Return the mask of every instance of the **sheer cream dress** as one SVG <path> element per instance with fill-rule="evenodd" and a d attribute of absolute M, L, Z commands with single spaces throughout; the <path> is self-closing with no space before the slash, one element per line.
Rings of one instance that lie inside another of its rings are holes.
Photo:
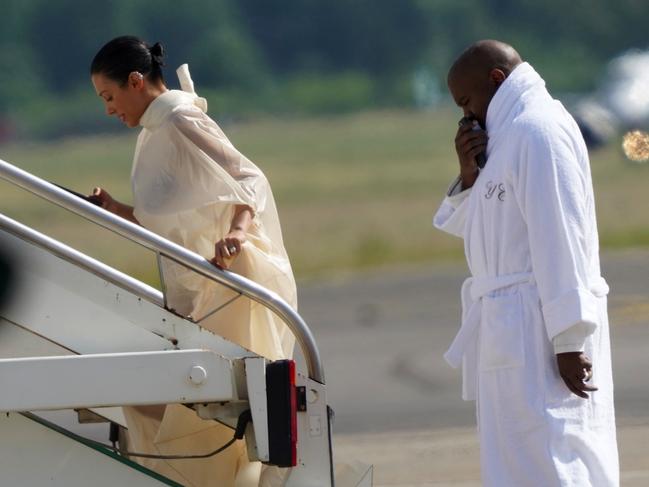
<path fill-rule="evenodd" d="M 178 69 L 182 90 L 169 90 L 151 102 L 140 121 L 142 130 L 138 138 L 131 176 L 135 218 L 146 228 L 209 259 L 214 256 L 215 243 L 229 232 L 236 205 L 247 205 L 253 209 L 254 217 L 241 253 L 233 262 L 231 270 L 248 278 L 277 293 L 295 308 L 297 304 L 295 281 L 283 243 L 277 211 L 269 183 L 261 170 L 234 147 L 217 124 L 206 114 L 207 102 L 195 94 L 187 66 Z M 234 296 L 233 292 L 200 276 L 173 262 L 162 260 L 168 306 L 180 314 L 200 320 L 200 325 L 229 340 L 272 360 L 292 357 L 294 337 L 284 323 L 263 306 L 242 297 L 214 314 L 209 314 Z M 202 420 L 191 410 L 181 405 L 167 405 L 161 419 L 136 408 L 124 408 L 128 426 L 129 450 L 165 454 L 194 454 L 212 451 L 232 438 L 233 430 L 213 421 Z M 244 441 L 239 441 L 222 453 L 209 459 L 183 460 L 138 460 L 144 465 L 186 486 L 199 487 L 258 486 L 261 464 L 248 462 Z M 265 478 L 280 474 L 266 471 Z"/>

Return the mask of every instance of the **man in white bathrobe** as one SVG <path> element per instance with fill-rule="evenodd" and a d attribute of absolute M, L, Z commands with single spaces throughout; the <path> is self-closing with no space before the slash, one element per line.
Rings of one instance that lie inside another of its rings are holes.
<path fill-rule="evenodd" d="M 435 227 L 463 238 L 471 276 L 462 286 L 462 325 L 445 357 L 452 366 L 463 368 L 463 399 L 477 401 L 478 428 L 481 446 L 481 468 L 484 485 L 497 487 L 616 486 L 619 480 L 607 307 L 608 286 L 600 274 L 599 252 L 593 191 L 587 151 L 577 125 L 561 104 L 550 96 L 541 77 L 511 46 L 495 41 L 481 41 L 469 47 L 452 66 L 447 79 L 451 95 L 471 122 L 459 127 L 455 141 L 461 172 L 434 217 Z M 487 159 L 483 168 L 478 167 L 477 159 L 484 152 Z"/>

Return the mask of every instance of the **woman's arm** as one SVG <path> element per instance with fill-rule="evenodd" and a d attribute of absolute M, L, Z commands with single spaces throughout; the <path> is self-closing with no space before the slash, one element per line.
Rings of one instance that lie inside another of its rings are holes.
<path fill-rule="evenodd" d="M 233 258 L 237 256 L 241 251 L 242 246 L 246 239 L 246 234 L 252 222 L 254 212 L 248 205 L 236 205 L 233 219 L 232 220 L 229 233 L 215 244 L 215 255 L 211 262 L 219 267 L 227 269 L 230 265 Z"/>
<path fill-rule="evenodd" d="M 111 196 L 108 192 L 101 188 L 98 187 L 93 190 L 92 198 L 100 203 L 101 207 L 121 217 L 139 225 L 139 223 L 134 215 L 134 209 L 133 207 L 119 202 L 111 197 Z"/>

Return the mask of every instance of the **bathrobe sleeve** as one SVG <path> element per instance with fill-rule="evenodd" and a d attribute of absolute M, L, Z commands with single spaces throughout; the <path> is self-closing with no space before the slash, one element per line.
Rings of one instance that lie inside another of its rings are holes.
<path fill-rule="evenodd" d="M 594 223 L 590 217 L 593 203 L 592 185 L 589 174 L 587 157 L 579 153 L 580 147 L 568 132 L 560 128 L 543 126 L 528 128 L 517 137 L 521 144 L 521 150 L 514 191 L 527 226 L 533 273 L 538 286 L 547 334 L 550 340 L 569 329 L 573 328 L 569 335 L 579 334 L 585 337 L 593 332 L 599 321 L 598 298 L 591 292 L 589 284 L 589 265 L 592 249 L 598 247 L 588 239 L 597 238 L 591 227 Z"/>
<path fill-rule="evenodd" d="M 589 335 L 592 328 L 589 324 L 581 322 L 554 336 L 552 341 L 555 354 L 569 352 L 584 351 L 586 338 Z"/>
<path fill-rule="evenodd" d="M 464 190 L 463 191 L 460 176 L 452 182 L 442 203 L 434 216 L 433 221 L 434 227 L 458 237 L 463 238 L 465 226 L 468 203 L 468 197 L 471 192 L 471 188 Z"/>

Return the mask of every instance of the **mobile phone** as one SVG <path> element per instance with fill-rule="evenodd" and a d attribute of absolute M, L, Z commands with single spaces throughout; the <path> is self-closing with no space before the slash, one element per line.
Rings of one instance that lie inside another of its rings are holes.
<path fill-rule="evenodd" d="M 75 196 L 93 204 L 97 206 L 102 206 L 101 204 L 95 197 L 91 196 L 87 196 L 70 189 L 61 185 L 55 183 L 51 183 L 53 184 L 61 189 L 62 189 Z"/>
<path fill-rule="evenodd" d="M 483 130 L 479 124 L 474 124 L 475 119 L 468 117 L 463 117 L 458 124 L 460 126 L 464 126 L 468 124 L 473 126 L 472 130 L 476 131 Z M 480 152 L 475 158 L 476 163 L 479 168 L 482 169 L 486 166 L 486 156 L 485 152 Z"/>

